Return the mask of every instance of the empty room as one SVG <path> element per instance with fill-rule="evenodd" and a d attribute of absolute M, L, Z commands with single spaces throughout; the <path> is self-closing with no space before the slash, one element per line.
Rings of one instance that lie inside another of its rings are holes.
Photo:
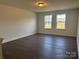
<path fill-rule="evenodd" d="M 79 0 L 0 0 L 0 59 L 79 59 L 78 56 L 79 58 Z"/>

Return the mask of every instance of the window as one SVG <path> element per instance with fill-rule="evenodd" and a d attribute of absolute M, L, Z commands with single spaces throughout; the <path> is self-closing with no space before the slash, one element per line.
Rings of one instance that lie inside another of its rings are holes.
<path fill-rule="evenodd" d="M 58 14 L 57 16 L 56 25 L 56 29 L 65 29 L 65 24 L 66 18 L 66 14 Z"/>
<path fill-rule="evenodd" d="M 52 27 L 52 15 L 46 15 L 44 18 L 44 28 L 47 29 L 51 29 Z"/>

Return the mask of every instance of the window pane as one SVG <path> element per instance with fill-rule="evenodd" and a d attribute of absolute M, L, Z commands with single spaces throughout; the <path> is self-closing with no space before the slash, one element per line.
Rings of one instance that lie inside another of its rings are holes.
<path fill-rule="evenodd" d="M 66 18 L 66 14 L 60 14 L 58 15 L 57 16 L 57 24 L 56 28 L 59 29 L 65 29 L 65 24 Z"/>
<path fill-rule="evenodd" d="M 49 29 L 53 28 L 52 27 L 52 15 L 46 15 L 44 18 L 44 28 Z"/>

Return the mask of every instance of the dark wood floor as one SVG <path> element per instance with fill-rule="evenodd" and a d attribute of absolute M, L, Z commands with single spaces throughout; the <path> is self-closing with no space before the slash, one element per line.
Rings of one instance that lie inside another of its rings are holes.
<path fill-rule="evenodd" d="M 8 43 L 6 43 L 2 45 L 3 49 L 3 58 L 6 59 L 78 59 L 77 56 L 77 51 L 76 38 L 72 37 L 68 37 L 60 36 L 50 35 L 36 34 L 37 35 L 33 35 L 28 37 L 22 38 L 18 40 L 13 41 Z"/>

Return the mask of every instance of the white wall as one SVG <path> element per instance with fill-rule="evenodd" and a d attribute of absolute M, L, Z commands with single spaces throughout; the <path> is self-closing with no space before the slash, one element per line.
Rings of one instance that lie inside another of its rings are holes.
<path fill-rule="evenodd" d="M 37 20 L 38 24 L 38 33 L 52 34 L 57 35 L 71 36 L 76 36 L 77 34 L 77 27 L 78 15 L 77 17 L 78 13 L 78 10 L 76 9 L 68 9 L 70 10 L 65 10 L 55 11 L 45 12 L 41 13 L 37 13 L 38 17 L 37 15 L 38 22 Z M 67 15 L 66 20 L 66 29 L 64 30 L 60 30 L 56 29 L 56 15 L 58 14 L 62 14 L 65 13 Z M 53 23 L 52 26 L 53 24 L 52 29 L 49 30 L 45 29 L 44 28 L 44 16 L 47 15 L 48 15 L 51 14 L 53 15 L 52 22 Z"/>
<path fill-rule="evenodd" d="M 26 10 L 25 10 L 18 8 L 9 6 L 1 5 L 0 6 L 0 38 L 4 38 L 4 41 L 2 42 L 6 42 L 10 41 L 23 37 L 31 35 L 36 33 L 36 16 L 33 12 Z"/>
<path fill-rule="evenodd" d="M 77 37 L 77 41 L 78 53 L 78 59 L 79 57 L 79 13 L 78 15 L 78 28 Z"/>

